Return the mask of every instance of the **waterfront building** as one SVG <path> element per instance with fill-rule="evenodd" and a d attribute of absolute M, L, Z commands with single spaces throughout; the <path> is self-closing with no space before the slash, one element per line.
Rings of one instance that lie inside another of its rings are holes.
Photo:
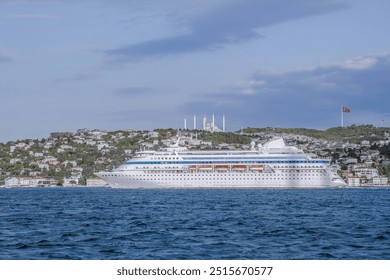
<path fill-rule="evenodd" d="M 63 182 L 63 186 L 66 187 L 78 186 L 79 184 L 79 178 L 77 177 L 71 177 L 69 178 L 64 178 Z"/>
<path fill-rule="evenodd" d="M 361 182 L 359 181 L 361 181 L 359 177 L 349 177 L 351 178 L 347 178 L 347 183 L 348 187 L 357 187 L 361 186 Z"/>
<path fill-rule="evenodd" d="M 378 177 L 374 177 L 371 179 L 372 185 L 377 186 L 386 186 L 390 185 L 388 183 L 388 179 L 387 177 L 379 176 Z"/>

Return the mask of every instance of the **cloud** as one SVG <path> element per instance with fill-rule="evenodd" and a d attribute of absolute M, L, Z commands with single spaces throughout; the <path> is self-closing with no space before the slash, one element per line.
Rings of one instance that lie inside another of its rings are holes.
<path fill-rule="evenodd" d="M 390 54 L 385 55 L 373 55 L 355 58 L 347 61 L 314 68 L 275 73 L 260 72 L 255 74 L 247 81 L 242 81 L 209 94 L 203 95 L 196 101 L 182 104 L 181 108 L 184 112 L 200 110 L 206 108 L 208 112 L 225 113 L 230 119 L 245 120 L 247 126 L 275 126 L 296 127 L 307 126 L 324 128 L 340 125 L 340 107 L 344 105 L 350 108 L 352 112 L 346 117 L 347 124 L 360 123 L 379 123 L 379 116 L 386 118 L 390 117 L 388 110 L 388 93 L 390 86 Z M 244 124 L 235 123 L 237 129 Z"/>
<path fill-rule="evenodd" d="M 323 66 L 330 66 L 334 65 L 335 66 L 339 66 L 346 69 L 356 69 L 356 70 L 369 68 L 376 64 L 378 61 L 376 57 L 364 56 L 361 56 L 353 58 L 340 63 L 340 62 L 332 63 Z"/>
<path fill-rule="evenodd" d="M 189 32 L 167 38 L 152 40 L 128 45 L 105 51 L 105 54 L 112 59 L 116 59 L 121 61 L 136 62 L 149 58 L 169 55 L 189 53 L 204 51 L 211 51 L 226 47 L 227 45 L 236 44 L 259 38 L 261 37 L 257 29 L 284 22 L 314 15 L 323 14 L 346 8 L 348 6 L 338 1 L 288 0 L 238 0 L 236 1 L 221 1 L 218 5 L 214 5 L 211 9 L 186 20 L 174 22 L 185 22 L 185 28 Z M 183 30 L 183 25 L 178 28 Z"/>

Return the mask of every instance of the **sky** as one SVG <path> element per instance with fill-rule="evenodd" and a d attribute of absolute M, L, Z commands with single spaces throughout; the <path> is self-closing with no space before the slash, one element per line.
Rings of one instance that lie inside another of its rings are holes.
<path fill-rule="evenodd" d="M 201 127 L 204 114 L 209 121 L 214 113 L 216 125 L 222 128 L 222 114 L 226 119 L 226 131 L 235 131 L 243 127 L 301 127 L 321 129 L 340 126 L 341 107 L 346 105 L 352 112 L 344 114 L 344 125 L 367 124 L 390 126 L 390 16 L 390 1 L 382 0 L 139 0 L 0 0 L 0 142 L 49 137 L 50 132 L 73 131 L 82 128 L 108 130 L 131 129 L 184 128 L 184 117 L 188 128 L 193 129 L 193 116 L 197 115 L 197 128 Z"/>

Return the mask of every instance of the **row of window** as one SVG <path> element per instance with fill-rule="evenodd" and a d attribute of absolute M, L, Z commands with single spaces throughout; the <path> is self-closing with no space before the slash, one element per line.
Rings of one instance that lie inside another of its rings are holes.
<path fill-rule="evenodd" d="M 211 174 L 200 174 L 200 173 L 192 175 L 188 174 L 177 174 L 175 177 L 170 174 L 158 174 L 158 173 L 150 175 L 140 175 L 135 177 L 131 176 L 123 175 L 111 174 L 103 175 L 103 177 L 108 178 L 106 177 L 125 178 L 143 179 L 158 178 L 179 178 L 177 177 L 184 178 L 191 178 L 198 177 L 214 179 L 224 179 L 228 180 L 233 179 L 245 179 L 250 178 L 273 177 L 278 178 L 282 177 L 286 179 L 298 178 L 317 177 L 321 176 L 324 177 L 327 175 L 319 172 L 315 174 L 302 174 L 298 175 L 290 174 L 264 174 L 260 175 L 260 176 L 256 174 L 250 173 L 245 176 L 238 176 L 238 174 L 231 174 L 234 176 L 224 176 L 217 174 L 217 176 L 213 175 L 214 176 L 208 176 Z"/>
<path fill-rule="evenodd" d="M 273 166 L 271 167 L 275 169 L 279 169 L 283 171 L 284 169 L 291 170 L 297 170 L 302 169 L 300 170 L 319 169 L 323 169 L 323 167 L 321 166 Z M 151 166 L 136 166 L 134 169 L 139 170 L 137 169 L 145 170 L 143 169 L 148 169 L 159 170 L 157 169 L 163 170 L 175 169 L 180 169 L 183 167 L 181 166 L 164 166 L 163 168 L 154 166 L 153 167 Z M 127 167 L 123 168 L 129 170 L 133 168 Z M 250 165 L 246 165 L 245 168 L 249 168 L 251 167 Z M 211 169 L 214 166 L 210 166 Z M 229 166 L 233 168 L 235 167 L 233 166 Z M 265 166 L 266 168 L 271 166 Z"/>
<path fill-rule="evenodd" d="M 253 179 L 249 178 L 232 178 L 229 180 L 224 180 L 216 178 L 215 179 L 205 178 L 204 180 L 213 182 L 211 181 L 219 180 L 227 183 L 232 180 L 248 181 L 254 181 Z M 189 182 L 187 181 L 183 181 L 182 179 L 176 178 L 158 178 L 160 179 L 156 181 L 176 181 Z M 311 180 L 314 178 L 300 178 L 292 177 L 294 178 L 289 178 L 285 177 L 287 178 L 276 178 L 279 180 Z M 151 181 L 150 179 L 140 178 L 136 179 L 133 180 L 137 181 Z M 270 181 L 268 180 L 262 180 L 265 181 Z M 258 182 L 257 179 L 256 182 Z M 127 180 L 122 180 L 125 181 Z"/>
<path fill-rule="evenodd" d="M 205 161 L 129 161 L 125 163 L 127 165 L 138 164 L 142 165 L 147 164 L 155 165 L 162 164 L 322 164 L 326 163 L 327 165 L 328 161 L 321 160 L 323 161 L 298 161 L 294 160 L 286 161 L 278 161 L 258 160 L 254 161 L 240 160 L 232 160 L 214 161 L 209 160 Z M 291 168 L 291 166 L 287 166 L 287 168 Z M 174 160 L 176 159 L 171 159 Z"/>

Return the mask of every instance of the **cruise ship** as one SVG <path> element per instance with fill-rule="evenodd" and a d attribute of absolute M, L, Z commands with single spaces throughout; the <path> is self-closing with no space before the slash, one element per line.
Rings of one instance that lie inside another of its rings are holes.
<path fill-rule="evenodd" d="M 133 158 L 111 171 L 95 173 L 102 179 L 114 188 L 313 188 L 342 187 L 347 185 L 331 168 L 329 159 L 323 159 L 308 155 L 301 150 L 293 146 L 287 146 L 282 138 L 275 138 L 262 145 L 262 144 L 255 145 L 252 141 L 250 150 L 190 150 L 177 144 L 157 151 L 138 151 Z"/>

